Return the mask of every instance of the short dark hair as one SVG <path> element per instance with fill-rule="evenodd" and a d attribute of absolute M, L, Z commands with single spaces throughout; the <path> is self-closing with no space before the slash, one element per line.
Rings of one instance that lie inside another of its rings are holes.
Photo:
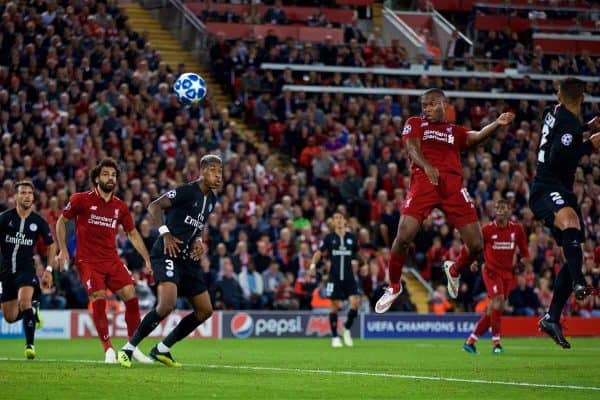
<path fill-rule="evenodd" d="M 435 95 L 440 96 L 445 98 L 446 97 L 445 94 L 443 90 L 438 88 L 432 88 L 428 89 L 422 93 L 422 96 L 429 95 Z"/>
<path fill-rule="evenodd" d="M 32 191 L 35 191 L 35 188 L 32 182 L 28 180 L 20 180 L 22 181 L 18 181 L 14 186 L 15 187 L 15 191 L 19 192 L 18 191 L 20 187 L 28 187 L 32 189 Z"/>
<path fill-rule="evenodd" d="M 223 164 L 221 159 L 219 156 L 212 154 L 207 154 L 202 157 L 200 161 L 200 168 L 203 169 L 207 167 L 212 164 L 218 164 L 222 165 Z"/>
<path fill-rule="evenodd" d="M 497 200 L 496 199 L 495 205 L 497 206 L 501 204 L 503 204 L 509 207 L 510 207 L 510 202 L 505 198 L 501 198 Z"/>
<path fill-rule="evenodd" d="M 562 99 L 568 102 L 578 102 L 583 94 L 585 89 L 585 82 L 579 79 L 575 78 L 569 77 L 560 82 L 559 88 Z"/>
<path fill-rule="evenodd" d="M 115 169 L 117 174 L 117 179 L 120 174 L 120 170 L 119 165 L 114 159 L 110 158 L 106 158 L 101 160 L 99 164 L 95 167 L 94 167 L 90 173 L 90 178 L 92 185 L 96 186 L 96 180 L 100 175 L 102 168 L 111 168 Z"/>

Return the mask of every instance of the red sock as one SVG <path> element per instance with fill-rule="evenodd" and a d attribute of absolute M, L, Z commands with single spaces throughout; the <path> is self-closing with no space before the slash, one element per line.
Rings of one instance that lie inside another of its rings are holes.
<path fill-rule="evenodd" d="M 131 338 L 135 332 L 141 321 L 140 316 L 138 297 L 135 297 L 125 302 L 125 319 L 127 326 L 128 333 L 128 337 Z"/>
<path fill-rule="evenodd" d="M 108 321 L 106 313 L 106 299 L 99 299 L 92 302 L 92 317 L 100 340 L 103 346 L 105 353 L 108 349 L 113 347 L 110 341 L 108 325 Z"/>
<path fill-rule="evenodd" d="M 476 325 L 474 330 L 471 334 L 467 340 L 467 343 L 470 344 L 474 343 L 481 336 L 485 334 L 488 330 L 490 326 L 490 316 L 486 313 L 484 313 Z"/>
<path fill-rule="evenodd" d="M 501 324 L 502 310 L 500 310 L 492 309 L 491 314 L 492 339 L 494 345 L 500 344 L 500 336 Z"/>
<path fill-rule="evenodd" d="M 454 264 L 450 268 L 450 275 L 454 277 L 458 277 L 473 261 L 467 248 L 464 244 L 461 248 L 461 251 L 457 259 Z"/>
<path fill-rule="evenodd" d="M 398 255 L 391 251 L 391 255 L 388 266 L 389 273 L 390 285 L 395 293 L 399 291 L 402 272 L 402 270 L 406 257 L 407 256 L 402 256 Z"/>

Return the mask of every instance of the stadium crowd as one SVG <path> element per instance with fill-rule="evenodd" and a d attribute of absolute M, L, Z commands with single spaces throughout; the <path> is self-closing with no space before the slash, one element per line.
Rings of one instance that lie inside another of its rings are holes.
<path fill-rule="evenodd" d="M 327 307 L 325 267 L 315 275 L 306 273 L 311 258 L 328 227 L 327 218 L 334 209 L 345 212 L 360 242 L 359 260 L 353 267 L 367 307 L 374 302 L 385 287 L 385 268 L 399 216 L 398 207 L 406 194 L 408 162 L 400 141 L 403 120 L 419 112 L 418 98 L 317 96 L 281 91 L 282 84 L 301 79 L 286 71 L 278 78 L 270 71 L 259 71 L 258 54 L 278 55 L 293 53 L 293 44 L 278 41 L 242 51 L 246 43 L 218 41 L 211 50 L 214 65 L 221 65 L 219 79 L 239 103 L 220 110 L 210 98 L 200 107 L 183 108 L 169 89 L 185 65 L 171 71 L 143 34 L 134 33 L 113 0 L 91 1 L 80 7 L 68 1 L 5 2 L 0 5 L 3 20 L 0 47 L 0 157 L 0 207 L 4 209 L 14 206 L 14 181 L 31 178 L 37 189 L 37 209 L 53 226 L 72 193 L 89 189 L 88 172 L 99 160 L 108 155 L 122 163 L 118 195 L 127 202 L 148 248 L 158 236 L 146 211 L 150 202 L 166 190 L 199 177 L 198 158 L 211 151 L 224 159 L 224 186 L 220 201 L 206 228 L 209 250 L 200 262 L 216 308 L 318 309 Z M 555 244 L 525 206 L 539 138 L 539 115 L 544 103 L 481 104 L 454 99 L 447 114 L 457 123 L 477 127 L 511 106 L 518 112 L 515 125 L 465 157 L 464 177 L 484 224 L 493 216 L 493 200 L 505 195 L 512 202 L 516 216 L 527 228 L 533 262 L 515 267 L 518 284 L 510 302 L 516 314 L 538 313 L 549 302 L 553 278 L 562 260 Z M 435 288 L 441 280 L 441 261 L 457 257 L 460 240 L 441 212 L 433 214 L 415 241 L 410 261 Z M 598 240 L 600 207 L 598 155 L 583 159 L 575 189 L 580 198 L 587 235 L 585 246 L 586 276 L 596 288 L 600 277 Z M 42 305 L 48 308 L 81 308 L 87 305 L 86 293 L 78 278 L 76 265 L 59 273 L 57 287 L 43 294 Z M 142 274 L 142 262 L 123 232 L 117 238 L 122 257 L 134 274 L 141 307 L 153 306 L 152 278 Z M 457 307 L 472 311 L 484 296 L 479 272 L 464 277 Z M 348 50 L 331 50 L 327 43 L 318 50 L 298 50 L 304 57 L 363 58 L 368 46 L 349 41 Z M 229 114 L 245 113 L 246 121 L 255 125 L 265 140 L 256 144 L 243 137 Z M 596 295 L 584 304 L 572 303 L 571 312 L 583 315 L 598 314 L 600 301 Z M 451 310 L 444 290 L 437 289 L 431 300 L 432 310 Z M 394 306 L 400 310 L 415 310 L 408 293 Z M 272 152 L 288 153 L 292 162 L 282 166 Z M 326 78 L 353 85 L 358 77 L 335 76 Z M 435 86 L 440 82 L 423 77 L 416 88 Z M 389 57 L 401 59 L 399 43 Z M 586 110 L 588 115 L 598 112 L 597 103 Z M 46 264 L 37 258 L 38 271 Z"/>

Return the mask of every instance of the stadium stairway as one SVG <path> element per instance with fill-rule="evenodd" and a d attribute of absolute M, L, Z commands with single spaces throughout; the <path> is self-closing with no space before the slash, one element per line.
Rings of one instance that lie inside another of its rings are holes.
<path fill-rule="evenodd" d="M 383 4 L 379 2 L 374 2 L 371 7 L 372 7 L 372 19 L 373 27 L 377 27 L 381 31 L 383 24 Z"/>
<path fill-rule="evenodd" d="M 429 292 L 428 288 L 423 285 L 415 276 L 412 271 L 406 269 L 405 267 L 404 269 L 402 277 L 406 284 L 408 292 L 409 290 L 411 301 L 415 304 L 418 313 L 428 313 L 428 308 Z"/>
<path fill-rule="evenodd" d="M 179 63 L 185 63 L 186 70 L 197 73 L 203 77 L 207 85 L 210 96 L 216 103 L 219 111 L 223 108 L 227 108 L 230 102 L 228 97 L 217 83 L 208 69 L 194 60 L 191 54 L 184 49 L 179 41 L 152 16 L 150 12 L 137 3 L 123 1 L 118 5 L 128 17 L 133 30 L 137 32 L 148 32 L 149 41 L 153 49 L 160 53 L 163 61 L 167 63 L 172 70 L 176 71 Z M 255 133 L 245 124 L 243 120 L 236 118 L 232 118 L 238 128 L 238 132 L 244 137 L 252 142 L 256 145 L 257 141 Z"/>

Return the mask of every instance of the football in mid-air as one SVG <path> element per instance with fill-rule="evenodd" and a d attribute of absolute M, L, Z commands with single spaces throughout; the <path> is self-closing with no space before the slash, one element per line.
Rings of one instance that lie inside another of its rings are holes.
<path fill-rule="evenodd" d="M 174 92 L 180 102 L 187 105 L 197 103 L 205 97 L 207 90 L 206 84 L 203 78 L 199 75 L 195 73 L 185 73 L 178 77 L 173 86 Z"/>

